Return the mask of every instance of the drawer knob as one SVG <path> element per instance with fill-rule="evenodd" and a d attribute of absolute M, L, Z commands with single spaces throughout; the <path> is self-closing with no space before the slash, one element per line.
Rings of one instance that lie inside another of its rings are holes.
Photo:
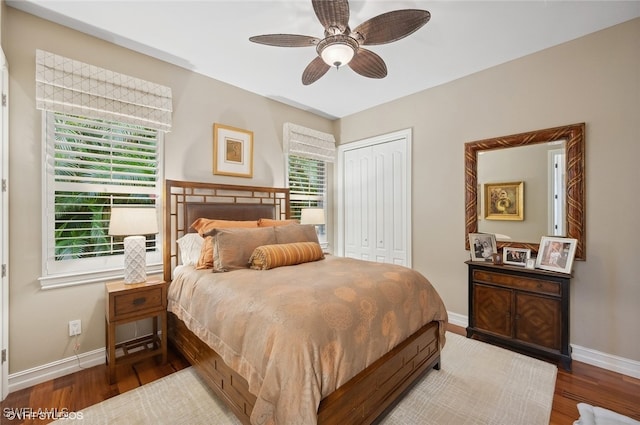
<path fill-rule="evenodd" d="M 133 301 L 133 305 L 135 306 L 139 306 L 145 303 L 146 302 L 146 298 L 142 297 L 140 298 L 135 298 Z"/>

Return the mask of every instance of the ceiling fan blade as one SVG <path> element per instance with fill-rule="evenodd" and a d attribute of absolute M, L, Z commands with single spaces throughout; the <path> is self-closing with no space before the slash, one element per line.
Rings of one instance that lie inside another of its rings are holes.
<path fill-rule="evenodd" d="M 362 45 L 372 45 L 383 44 L 395 41 L 405 37 L 416 31 L 428 22 L 430 18 L 430 12 L 425 10 L 411 9 L 405 9 L 388 12 L 372 18 L 368 20 L 356 27 L 352 34 L 359 33 L 363 40 L 359 43 Z"/>
<path fill-rule="evenodd" d="M 269 34 L 267 35 L 262 35 L 250 37 L 249 40 L 253 42 L 268 45 L 282 47 L 304 47 L 316 45 L 321 39 L 309 36 L 290 34 Z"/>
<path fill-rule="evenodd" d="M 326 64 L 320 56 L 317 56 L 305 69 L 302 76 L 302 83 L 305 85 L 309 85 L 313 83 L 323 76 L 330 68 L 330 66 Z"/>
<path fill-rule="evenodd" d="M 352 60 L 348 64 L 352 70 L 361 75 L 366 77 L 379 79 L 384 78 L 387 74 L 387 68 L 385 63 L 382 58 L 375 53 L 366 49 L 360 48 Z"/>
<path fill-rule="evenodd" d="M 349 16 L 349 7 L 348 0 L 312 0 L 313 8 L 319 20 L 325 29 L 325 30 L 329 30 L 329 28 L 334 27 L 338 28 L 340 33 L 343 33 L 348 26 Z M 330 32 L 330 35 L 335 35 L 334 33 Z"/>

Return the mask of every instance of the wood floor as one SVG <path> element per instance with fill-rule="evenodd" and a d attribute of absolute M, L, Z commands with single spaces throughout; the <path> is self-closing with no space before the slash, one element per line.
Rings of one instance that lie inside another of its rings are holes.
<path fill-rule="evenodd" d="M 45 415 L 66 412 L 79 412 L 84 408 L 175 372 L 189 366 L 187 362 L 177 353 L 170 349 L 168 364 L 158 366 L 154 360 L 147 360 L 136 364 L 122 366 L 117 369 L 117 384 L 108 385 L 106 365 L 93 367 L 22 390 L 10 394 L 0 405 L 1 414 L 0 425 L 40 425 L 48 423 L 53 419 L 38 419 L 37 414 Z M 584 402 L 613 410 L 640 421 L 640 380 L 574 361 L 572 373 L 559 369 L 557 379 L 550 425 L 570 425 L 578 418 L 577 403 Z M 464 329 L 450 324 L 449 330 L 455 333 L 465 335 Z M 20 414 L 32 417 L 24 419 L 15 418 Z"/>

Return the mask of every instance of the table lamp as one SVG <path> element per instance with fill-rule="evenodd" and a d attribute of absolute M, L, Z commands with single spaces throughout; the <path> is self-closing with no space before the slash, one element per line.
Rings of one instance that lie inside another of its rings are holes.
<path fill-rule="evenodd" d="M 305 208 L 301 210 L 301 215 L 300 224 L 306 224 L 321 225 L 325 224 L 324 209 L 322 208 Z"/>
<path fill-rule="evenodd" d="M 323 208 L 305 208 L 301 210 L 301 214 L 300 223 L 303 224 L 311 224 L 317 226 L 325 224 L 325 217 Z"/>
<path fill-rule="evenodd" d="M 124 241 L 124 282 L 127 284 L 146 282 L 146 239 L 145 235 L 158 233 L 158 228 L 156 211 L 155 207 L 150 208 L 140 207 L 123 207 L 112 207 L 108 234 L 112 236 L 125 236 Z"/>

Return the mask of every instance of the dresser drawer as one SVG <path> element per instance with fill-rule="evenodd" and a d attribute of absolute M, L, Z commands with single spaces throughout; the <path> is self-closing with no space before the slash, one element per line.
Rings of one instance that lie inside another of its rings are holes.
<path fill-rule="evenodd" d="M 561 296 L 561 285 L 556 282 L 532 278 L 476 269 L 473 272 L 473 280 L 479 282 L 507 286 L 512 288 L 558 296 Z"/>

